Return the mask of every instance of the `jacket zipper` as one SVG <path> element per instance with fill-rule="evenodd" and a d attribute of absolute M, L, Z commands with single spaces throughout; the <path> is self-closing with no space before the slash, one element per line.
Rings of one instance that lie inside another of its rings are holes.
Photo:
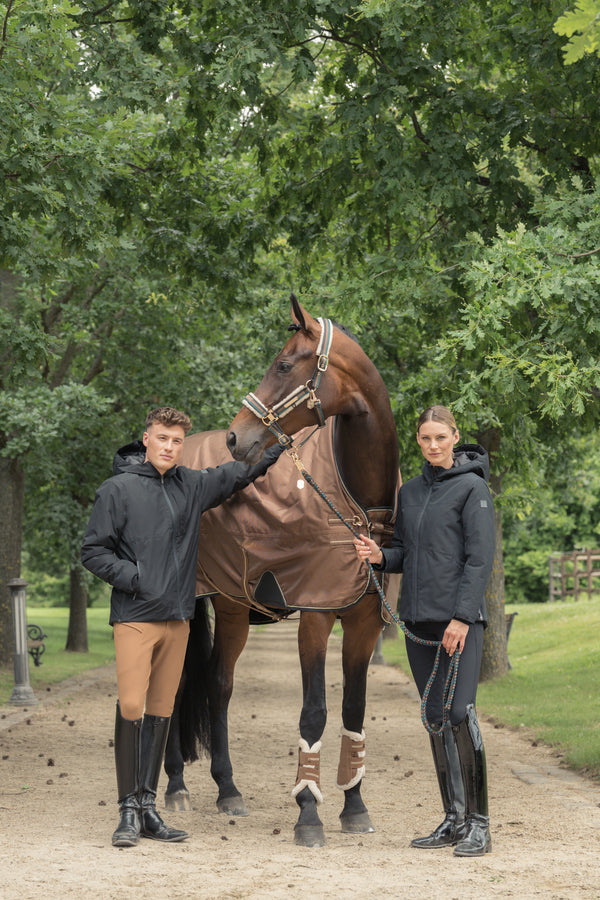
<path fill-rule="evenodd" d="M 424 503 L 417 521 L 416 533 L 415 562 L 413 574 L 413 589 L 412 593 L 413 597 L 412 607 L 413 611 L 413 616 L 412 621 L 416 622 L 418 594 L 418 571 L 419 567 L 418 563 L 420 543 L 420 535 L 422 522 L 433 490 L 433 482 L 429 487 L 427 497 Z"/>
<path fill-rule="evenodd" d="M 181 601 L 180 580 L 180 568 L 177 554 L 176 539 L 176 518 L 174 510 L 164 483 L 164 476 L 161 474 L 161 487 L 165 497 L 171 516 L 173 524 L 172 535 L 172 551 L 175 565 L 177 588 L 177 597 L 180 615 L 180 619 L 184 620 L 183 610 Z"/>

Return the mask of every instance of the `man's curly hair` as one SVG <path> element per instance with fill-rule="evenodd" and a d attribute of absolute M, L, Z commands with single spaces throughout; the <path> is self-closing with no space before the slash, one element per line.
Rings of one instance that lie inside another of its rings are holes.
<path fill-rule="evenodd" d="M 160 424 L 166 427 L 170 427 L 179 426 L 183 428 L 185 434 L 187 434 L 191 428 L 191 419 L 183 412 L 171 407 L 162 407 L 151 410 L 146 417 L 145 425 L 146 431 L 151 425 Z"/>

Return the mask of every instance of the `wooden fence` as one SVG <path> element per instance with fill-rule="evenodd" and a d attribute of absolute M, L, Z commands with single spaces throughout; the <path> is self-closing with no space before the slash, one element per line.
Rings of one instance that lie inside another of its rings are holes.
<path fill-rule="evenodd" d="M 564 554 L 554 554 L 549 557 L 549 600 L 552 601 L 558 598 L 564 600 L 568 597 L 578 600 L 581 594 L 591 595 L 600 593 L 600 549 L 587 549 Z"/>

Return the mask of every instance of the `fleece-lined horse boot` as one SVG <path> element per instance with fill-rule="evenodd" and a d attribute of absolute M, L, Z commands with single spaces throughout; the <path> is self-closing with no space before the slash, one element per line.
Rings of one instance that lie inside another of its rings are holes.
<path fill-rule="evenodd" d="M 141 826 L 141 836 L 164 842 L 179 842 L 189 837 L 187 832 L 167 826 L 157 811 L 155 805 L 158 782 L 170 725 L 170 718 L 145 715 L 141 731 L 141 758 L 140 765 L 139 798 Z"/>
<path fill-rule="evenodd" d="M 486 758 L 482 739 L 474 706 L 469 704 L 465 720 L 453 729 L 459 756 L 465 792 L 465 809 L 466 833 L 463 839 L 458 842 L 454 850 L 454 855 L 464 857 L 480 856 L 491 851 L 491 840 L 489 826 Z"/>
<path fill-rule="evenodd" d="M 448 722 L 440 733 L 430 734 L 430 743 L 445 817 L 443 822 L 428 836 L 413 839 L 410 845 L 417 848 L 434 849 L 455 844 L 464 838 L 466 831 L 464 816 L 464 791 L 458 754 L 451 727 Z"/>
<path fill-rule="evenodd" d="M 127 720 L 122 717 L 118 702 L 116 712 L 114 745 L 120 817 L 119 824 L 112 837 L 112 846 L 123 847 L 135 846 L 138 842 L 140 833 L 140 810 L 138 798 L 139 782 L 140 737 L 142 720 Z"/>

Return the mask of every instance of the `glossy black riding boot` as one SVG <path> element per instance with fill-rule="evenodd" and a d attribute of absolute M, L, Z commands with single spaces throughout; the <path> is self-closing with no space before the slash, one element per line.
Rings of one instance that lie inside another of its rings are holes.
<path fill-rule="evenodd" d="M 489 825 L 486 757 L 475 709 L 473 705 L 468 705 L 465 719 L 457 726 L 452 726 L 459 755 L 465 793 L 465 812 L 466 834 L 456 845 L 454 855 L 467 857 L 483 855 L 491 850 L 491 841 Z"/>
<path fill-rule="evenodd" d="M 119 824 L 112 837 L 112 846 L 123 847 L 134 846 L 138 843 L 140 832 L 140 810 L 138 797 L 139 781 L 140 738 L 142 720 L 126 720 L 121 715 L 119 703 L 117 702 L 114 743 L 120 818 Z"/>
<path fill-rule="evenodd" d="M 158 782 L 170 725 L 170 718 L 146 715 L 143 721 L 141 741 L 141 758 L 140 769 L 139 798 L 141 822 L 141 835 L 155 840 L 167 842 L 178 842 L 184 840 L 188 837 L 188 833 L 182 830 L 172 828 L 166 825 L 157 811 L 155 805 Z"/>
<path fill-rule="evenodd" d="M 465 836 L 464 808 L 464 792 L 459 760 L 451 727 L 448 722 L 440 734 L 430 734 L 430 742 L 445 818 L 443 822 L 428 836 L 414 839 L 410 846 L 425 849 L 433 849 L 455 844 Z"/>

